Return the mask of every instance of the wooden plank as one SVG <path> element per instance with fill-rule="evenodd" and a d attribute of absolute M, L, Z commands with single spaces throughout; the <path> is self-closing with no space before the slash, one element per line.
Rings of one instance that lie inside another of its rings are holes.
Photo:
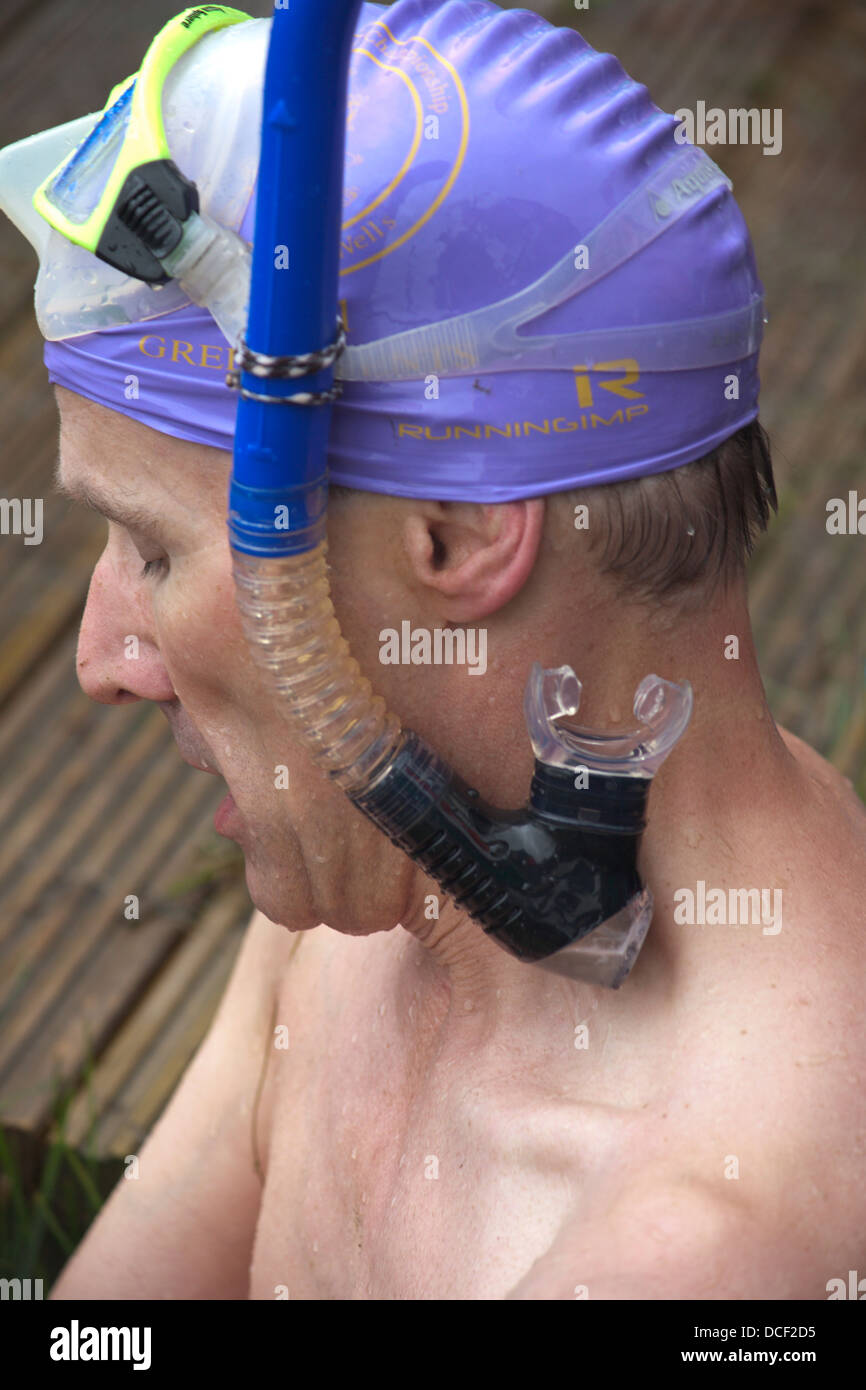
<path fill-rule="evenodd" d="M 2 1050 L 5 1065 L 0 1086 L 0 1111 L 9 1123 L 29 1131 L 47 1125 L 58 1080 L 76 1079 L 87 1063 L 97 1058 L 178 943 L 188 925 L 189 910 L 171 896 L 171 886 L 190 859 L 189 842 L 178 844 L 177 823 L 187 824 L 198 798 L 197 830 L 200 835 L 212 804 L 202 813 L 199 788 L 187 787 L 176 795 L 177 818 L 164 818 L 162 834 L 151 833 L 135 853 L 125 852 L 113 896 L 91 897 L 91 906 L 78 894 L 69 906 L 66 933 L 59 939 L 49 971 L 37 977 L 4 1027 Z M 127 923 L 121 918 L 124 892 L 139 892 L 143 909 L 141 922 Z"/>
<path fill-rule="evenodd" d="M 191 1054 L 190 1043 L 177 1047 L 176 1034 L 179 1022 L 195 1048 L 203 1038 L 236 956 L 252 908 L 244 886 L 240 882 L 217 894 L 128 1019 L 124 1022 L 70 1107 L 64 1132 L 67 1142 L 100 1158 L 124 1155 L 152 1126 L 175 1085 Z"/>
<path fill-rule="evenodd" d="M 142 1056 L 140 1066 L 119 1098 L 117 1108 L 107 1114 L 102 1129 L 100 1148 L 105 1157 L 122 1157 L 138 1150 L 170 1098 L 206 1033 L 219 1005 L 240 946 L 243 929 L 241 921 L 230 938 L 226 938 L 193 986 L 183 1008 L 169 1019 L 152 1052 Z"/>
<path fill-rule="evenodd" d="M 207 810 L 216 802 L 217 792 L 175 766 L 173 758 L 157 758 L 148 771 L 143 771 L 134 798 L 116 805 L 112 821 L 88 841 L 88 828 L 94 820 L 90 806 L 83 829 L 65 837 L 61 856 L 51 864 L 47 883 L 54 889 L 47 903 L 41 900 L 46 878 L 43 865 L 36 863 L 13 896 L 11 914 L 28 922 L 28 931 L 15 943 L 3 963 L 9 975 L 3 987 L 3 1035 L 0 1039 L 0 1074 L 45 1009 L 57 988 L 77 975 L 97 942 L 112 923 L 123 923 L 124 902 L 129 893 L 140 896 L 143 920 L 147 920 L 154 901 L 153 877 L 186 814 L 199 816 L 202 799 Z M 172 804 L 172 816 L 154 820 L 152 809 Z M 147 759 L 140 759 L 136 748 L 136 763 L 145 770 Z M 149 720 L 141 733 L 150 735 Z"/>
<path fill-rule="evenodd" d="M 94 877 L 104 870 L 105 863 L 141 816 L 147 794 L 160 795 L 178 777 L 177 759 L 166 755 L 165 731 L 154 716 L 136 720 L 138 726 L 132 739 L 121 721 L 102 720 L 95 738 L 87 741 L 76 756 L 56 771 L 0 849 L 4 860 L 2 938 L 6 939 L 33 903 L 39 902 L 44 885 L 69 876 L 87 846 L 88 872 Z M 20 946 L 11 953 L 4 951 L 3 964 L 10 977 L 31 963 Z M 32 931 L 29 950 L 35 960 L 52 944 L 46 917 L 44 931 Z M 112 778 L 94 777 L 88 772 L 88 758 L 92 756 L 96 767 L 103 761 L 112 764 Z M 25 856 L 27 846 L 44 844 L 46 851 L 29 862 Z M 10 983 L 0 986 L 0 1006 L 7 1002 Z M 64 813 L 69 804 L 76 808 L 71 815 Z"/>
<path fill-rule="evenodd" d="M 70 582 L 71 576 L 60 576 L 48 586 L 31 590 L 27 600 L 20 600 L 20 617 L 17 625 L 0 640 L 0 701 L 8 698 L 21 684 L 49 650 L 62 639 L 79 614 L 81 594 Z M 77 546 L 70 556 L 70 569 L 82 573 L 88 568 L 88 560 L 95 561 L 99 552 L 89 541 Z"/>
<path fill-rule="evenodd" d="M 7 813 L 9 803 L 4 796 L 8 778 L 18 774 L 22 764 L 26 764 L 33 751 L 27 740 L 28 730 L 39 730 L 38 747 L 43 737 L 55 730 L 65 717 L 86 719 L 95 709 L 94 704 L 81 695 L 84 703 L 74 700 L 74 709 L 70 710 L 70 693 L 76 693 L 69 677 L 74 670 L 77 634 L 71 630 L 57 645 L 48 659 L 28 684 L 28 689 L 7 705 L 0 721 L 0 760 L 4 769 L 4 780 L 0 792 L 0 818 Z M 72 723 L 68 733 L 77 732 L 81 726 Z M 17 794 L 13 794 L 12 805 L 17 801 Z"/>

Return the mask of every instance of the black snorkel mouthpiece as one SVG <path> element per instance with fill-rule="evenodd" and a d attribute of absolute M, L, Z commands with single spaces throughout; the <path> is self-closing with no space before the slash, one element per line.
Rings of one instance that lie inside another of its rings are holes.
<path fill-rule="evenodd" d="M 373 786 L 351 798 L 390 839 L 437 881 L 449 896 L 513 956 L 563 975 L 612 988 L 619 987 L 634 964 L 652 918 L 652 896 L 639 877 L 637 859 L 653 774 L 686 728 L 692 709 L 692 688 L 648 676 L 638 688 L 633 711 L 645 726 L 629 734 L 603 735 L 557 727 L 556 721 L 576 715 L 582 687 L 569 666 L 547 671 L 533 665 L 524 706 L 536 756 L 528 803 L 518 810 L 501 810 L 486 801 L 412 731 L 405 731 L 391 764 Z"/>

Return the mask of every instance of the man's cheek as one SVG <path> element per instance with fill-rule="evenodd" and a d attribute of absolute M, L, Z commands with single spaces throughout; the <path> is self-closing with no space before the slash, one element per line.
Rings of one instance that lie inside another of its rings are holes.
<path fill-rule="evenodd" d="M 182 573 L 159 610 L 159 623 L 166 653 L 174 664 L 195 670 L 204 681 L 217 680 L 227 685 L 234 677 L 239 689 L 257 668 L 244 635 L 231 578 L 219 573 L 211 575 L 205 567 L 196 574 L 196 583 L 184 583 Z"/>

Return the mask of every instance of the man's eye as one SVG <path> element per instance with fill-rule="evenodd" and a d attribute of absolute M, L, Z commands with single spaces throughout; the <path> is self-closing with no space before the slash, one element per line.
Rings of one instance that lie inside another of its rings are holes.
<path fill-rule="evenodd" d="M 149 560 L 145 562 L 141 573 L 142 578 L 150 577 L 159 572 L 165 567 L 166 563 L 165 558 L 161 558 L 153 560 Z"/>

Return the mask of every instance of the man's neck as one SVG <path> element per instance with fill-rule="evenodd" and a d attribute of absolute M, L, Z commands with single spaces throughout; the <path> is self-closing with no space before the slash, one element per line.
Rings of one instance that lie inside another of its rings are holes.
<path fill-rule="evenodd" d="M 731 604 L 695 617 L 690 624 L 666 627 L 663 616 L 627 634 L 618 629 L 619 642 L 585 639 L 577 647 L 583 657 L 573 663 L 585 686 L 579 722 L 591 728 L 634 727 L 630 701 L 640 680 L 651 671 L 677 682 L 688 678 L 694 689 L 694 714 L 687 730 L 653 780 L 639 861 L 642 876 L 653 892 L 657 908 L 638 963 L 626 986 L 633 1008 L 675 976 L 684 937 L 673 921 L 672 892 L 719 863 L 747 863 L 761 825 L 762 807 L 797 796 L 800 771 L 779 733 L 766 702 L 744 602 Z M 601 987 L 573 982 L 518 961 L 485 936 L 480 926 L 448 903 L 433 922 L 419 909 L 402 923 L 422 948 L 406 943 L 411 979 L 441 1000 L 448 996 L 447 1025 L 473 1042 L 517 1029 L 524 1042 L 534 1034 L 543 1052 L 550 1028 L 561 1031 L 560 1004 L 567 1012 L 597 1009 L 611 993 Z M 431 891 L 424 879 L 419 902 Z"/>

